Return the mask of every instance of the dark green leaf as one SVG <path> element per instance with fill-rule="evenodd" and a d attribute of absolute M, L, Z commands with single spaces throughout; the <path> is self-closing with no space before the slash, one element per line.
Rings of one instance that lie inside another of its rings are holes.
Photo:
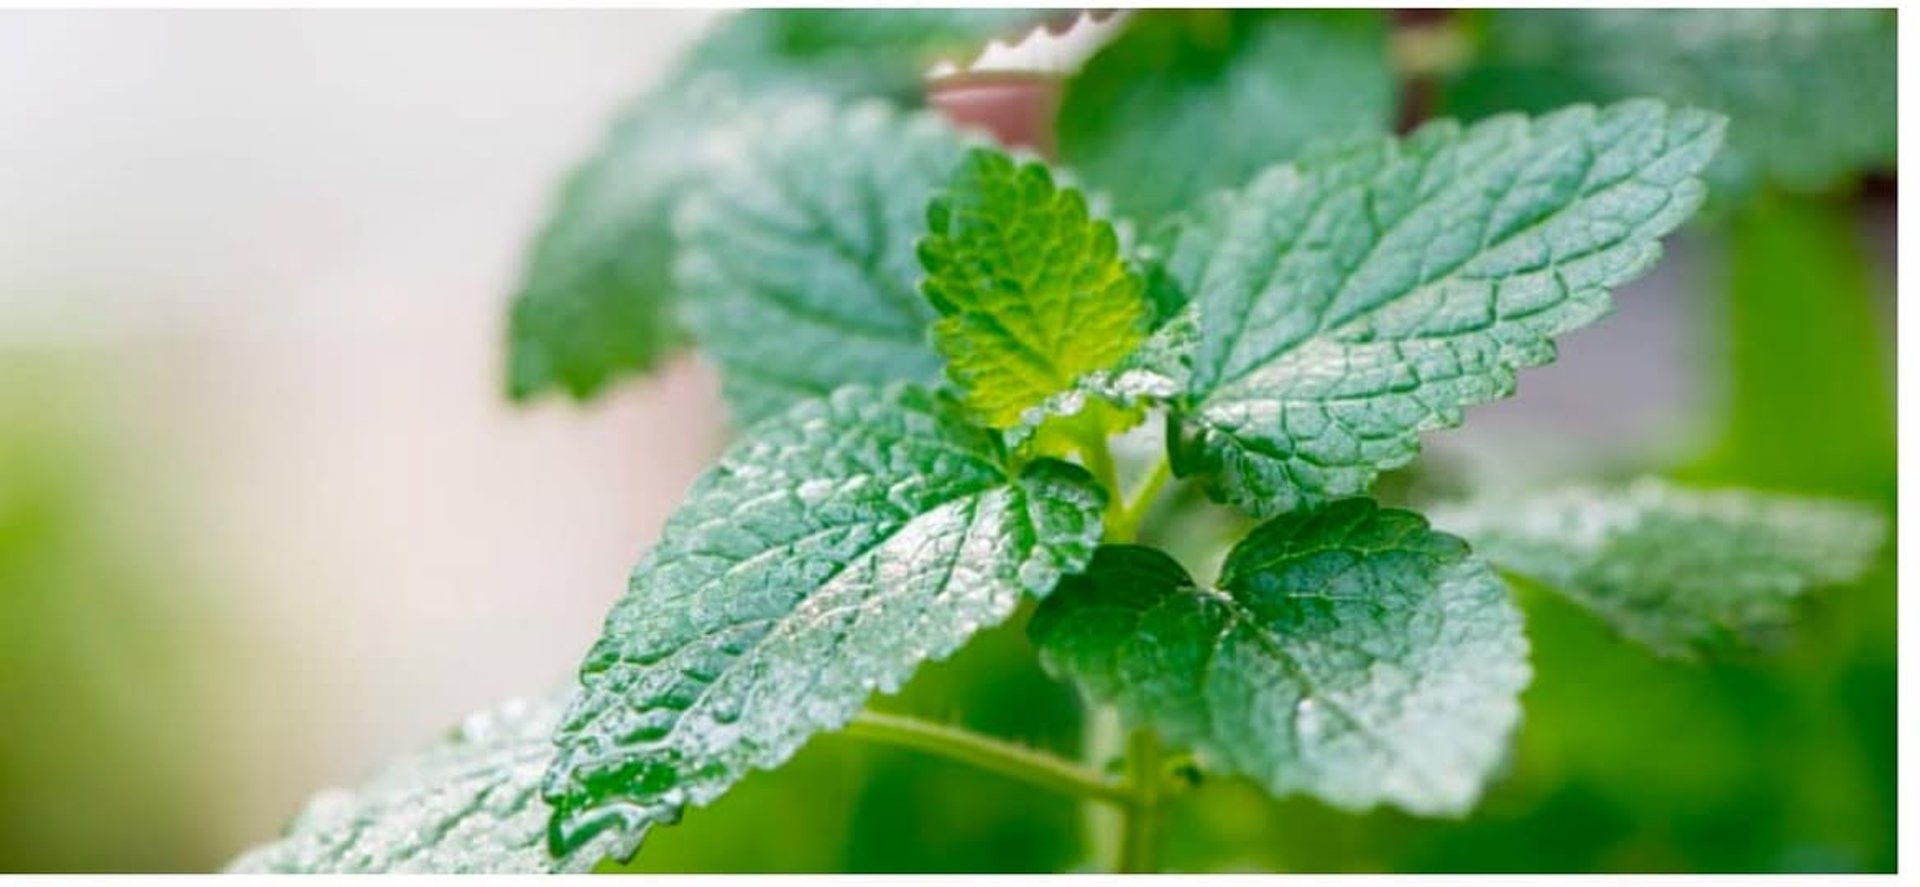
<path fill-rule="evenodd" d="M 1118 239 L 1110 223 L 1090 217 L 1085 199 L 1075 189 L 1058 187 L 1043 164 L 1020 164 L 998 151 L 978 147 L 967 154 L 947 187 L 927 208 L 929 235 L 918 248 L 927 275 L 923 292 L 943 317 L 934 326 L 934 344 L 947 359 L 949 373 L 965 392 L 968 405 L 990 425 L 1004 429 L 1018 424 L 1025 412 L 1071 387 L 1082 374 L 1110 367 L 1135 349 L 1150 318 L 1141 280 L 1121 259 Z"/>
<path fill-rule="evenodd" d="M 1395 84 L 1387 58 L 1384 19 L 1376 10 L 1195 10 L 1139 11 L 1118 39 L 1101 50 L 1066 86 L 1057 125 L 1061 157 L 1092 185 L 1112 192 L 1121 213 L 1146 221 L 1185 209 L 1213 190 L 1239 185 L 1265 166 L 1293 159 L 1311 142 L 1387 134 L 1395 112 Z"/>
<path fill-rule="evenodd" d="M 1079 571 L 1097 543 L 1105 495 L 1082 469 L 1053 459 L 1011 467 L 997 434 L 970 424 L 957 402 L 915 388 L 846 388 L 761 423 L 700 480 L 641 565 L 582 669 L 584 692 L 557 736 L 561 751 L 544 789 L 555 808 L 555 846 L 571 850 L 610 826 L 630 831 L 675 819 L 686 804 L 707 804 L 751 769 L 777 767 L 816 732 L 841 727 L 874 691 L 893 691 L 924 661 L 946 657 L 979 628 L 1005 620 L 1024 594 L 1046 595 L 1061 574 Z"/>
<path fill-rule="evenodd" d="M 551 808 L 539 796 L 540 779 L 555 755 L 551 738 L 570 697 L 559 696 L 539 701 L 515 701 L 472 717 L 440 744 L 397 762 L 355 791 L 330 790 L 315 797 L 279 840 L 251 850 L 231 864 L 228 871 L 248 873 L 494 873 L 586 872 L 605 855 L 628 855 L 640 836 L 606 836 L 558 859 L 549 854 L 545 833 Z"/>
<path fill-rule="evenodd" d="M 1029 629 L 1050 669 L 1077 681 L 1095 698 L 1116 704 L 1131 721 L 1151 725 L 1171 741 L 1194 749 L 1209 767 L 1247 776 L 1275 794 L 1306 792 L 1342 808 L 1360 810 L 1386 802 L 1419 814 L 1455 814 L 1470 808 L 1499 760 L 1519 715 L 1518 696 L 1530 677 L 1519 614 L 1498 578 L 1456 538 L 1431 531 L 1416 513 L 1379 508 L 1369 500 L 1344 500 L 1319 510 L 1285 515 L 1255 529 L 1227 558 L 1218 589 L 1199 589 L 1179 565 L 1157 550 L 1133 546 L 1102 546 L 1085 575 L 1068 579 L 1038 610 Z"/>
<path fill-rule="evenodd" d="M 1570 488 L 1511 500 L 1499 498 L 1437 511 L 1436 523 L 1469 539 L 1478 552 L 1501 567 L 1546 583 L 1599 616 L 1623 634 L 1663 655 L 1684 658 L 1745 643 L 1783 627 L 1792 617 L 1795 603 L 1811 587 L 1859 578 L 1886 537 L 1884 521 L 1870 509 L 1842 502 L 1737 491 L 1691 491 L 1647 478 L 1623 489 Z"/>
<path fill-rule="evenodd" d="M 1271 515 L 1308 503 L 1364 492 L 1379 471 L 1404 465 L 1417 454 L 1419 431 L 1458 425 L 1465 407 L 1512 394 L 1517 370 L 1553 359 L 1553 336 L 1589 323 L 1610 309 L 1608 290 L 1644 272 L 1661 253 L 1658 239 L 1695 211 L 1704 193 L 1696 175 L 1717 148 L 1723 121 L 1711 114 L 1634 100 L 1599 110 L 1581 106 L 1533 120 L 1505 115 L 1464 129 L 1447 121 L 1430 125 L 1403 142 L 1385 141 L 1269 170 L 1241 193 L 1219 197 L 1180 231 L 1167 265 L 1199 310 L 1200 334 L 1171 452 L 1177 473 L 1207 477 L 1215 494 L 1258 515 Z"/>
<path fill-rule="evenodd" d="M 579 399 L 592 395 L 613 377 L 649 369 L 682 340 L 671 273 L 674 248 L 670 217 L 682 195 L 712 176 L 705 164 L 731 150 L 725 135 L 714 131 L 784 106 L 798 96 L 908 95 L 934 60 L 972 52 L 994 34 L 1014 32 L 1044 15 L 1030 10 L 914 10 L 866 11 L 762 10 L 728 16 L 694 48 L 678 72 L 624 114 L 601 148 L 571 174 L 529 254 L 510 318 L 509 391 L 518 399 L 560 387 Z"/>
<path fill-rule="evenodd" d="M 843 385 L 938 381 L 941 363 L 927 336 L 936 314 L 916 290 L 921 274 L 913 244 L 925 231 L 925 201 L 941 186 L 962 154 L 961 139 L 931 114 L 896 112 L 875 101 L 839 108 L 811 100 L 740 123 L 730 141 L 730 157 L 714 164 L 711 184 L 687 200 L 677 227 L 683 245 L 676 271 L 689 326 L 720 369 L 727 398 L 741 424 L 751 423 L 804 399 L 823 396 Z"/>
<path fill-rule="evenodd" d="M 1505 110 L 1542 111 L 1568 103 L 1650 96 L 1721 111 L 1730 118 L 1727 150 L 1713 172 L 1716 187 L 1761 177 L 1788 188 L 1821 189 L 1863 171 L 1893 165 L 1897 143 L 1895 15 L 1892 10 L 1834 9 L 1607 9 L 1580 10 L 1502 10 L 1491 14 L 1480 62 L 1451 85 L 1446 96 L 1447 112 L 1472 117 Z"/>

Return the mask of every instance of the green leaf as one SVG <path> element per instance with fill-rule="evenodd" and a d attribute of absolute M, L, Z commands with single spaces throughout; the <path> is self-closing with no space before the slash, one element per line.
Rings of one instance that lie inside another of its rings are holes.
<path fill-rule="evenodd" d="M 1057 125 L 1062 160 L 1092 185 L 1112 193 L 1121 213 L 1147 221 L 1187 208 L 1212 190 L 1236 186 L 1270 164 L 1292 160 L 1311 142 L 1388 134 L 1396 108 L 1395 83 L 1388 60 L 1384 19 L 1378 10 L 1143 10 L 1065 86 Z"/>
<path fill-rule="evenodd" d="M 739 423 L 748 424 L 802 400 L 824 396 L 842 385 L 938 381 L 942 365 L 927 336 L 936 314 L 916 290 L 922 275 L 913 244 L 925 231 L 925 201 L 942 185 L 963 151 L 959 136 L 932 114 L 895 112 L 875 101 L 837 108 L 825 102 L 806 102 L 738 126 L 731 159 L 716 164 L 711 185 L 687 200 L 677 226 L 683 244 L 675 277 L 686 297 L 686 321 L 721 372 L 725 393 Z"/>
<path fill-rule="evenodd" d="M 846 388 L 759 424 L 700 480 L 640 566 L 581 670 L 584 691 L 556 738 L 560 751 L 544 789 L 555 810 L 552 834 L 556 847 L 569 851 L 610 826 L 628 831 L 676 819 L 685 805 L 711 802 L 751 769 L 779 766 L 815 732 L 840 727 L 874 691 L 892 692 L 925 660 L 944 658 L 978 629 L 1006 620 L 1024 594 L 1045 595 L 1061 574 L 1079 571 L 1097 543 L 1105 494 L 1081 468 L 1049 459 L 1012 467 L 997 434 L 970 424 L 953 399 L 898 385 L 886 389 Z"/>
<path fill-rule="evenodd" d="M 977 147 L 967 153 L 946 189 L 926 209 L 930 234 L 918 247 L 927 274 L 922 290 L 942 316 L 934 327 L 934 344 L 947 359 L 949 373 L 965 392 L 967 403 L 990 426 L 1007 429 L 1019 423 L 1024 413 L 1073 386 L 1082 374 L 1107 368 L 1131 353 L 1143 338 L 1149 315 L 1141 278 L 1124 263 L 1112 224 L 1091 217 L 1079 191 L 1057 186 L 1043 163 L 1019 163 L 997 151 Z"/>
<path fill-rule="evenodd" d="M 670 208 L 713 151 L 710 125 L 719 108 L 741 104 L 733 79 L 716 75 L 642 99 L 615 124 L 600 151 L 570 174 L 528 255 L 522 281 L 512 303 L 509 324 L 508 386 L 510 395 L 519 400 L 556 388 L 583 400 L 617 375 L 649 370 L 684 339 L 674 315 L 669 274 L 674 245 L 670 225 Z"/>
<path fill-rule="evenodd" d="M 1179 564 L 1156 550 L 1134 546 L 1102 546 L 1085 575 L 1068 579 L 1037 611 L 1029 629 L 1049 670 L 1078 681 L 1089 694 L 1198 753 L 1209 768 L 1244 775 L 1277 795 L 1305 791 L 1343 809 L 1362 810 L 1385 802 L 1418 814 L 1457 814 L 1471 807 L 1500 759 L 1519 716 L 1518 695 L 1531 678 L 1520 617 L 1499 579 L 1456 538 L 1431 531 L 1418 515 L 1357 498 L 1278 518 L 1254 530 L 1227 558 L 1218 589 L 1199 589 Z"/>
<path fill-rule="evenodd" d="M 1491 14 L 1479 62 L 1450 85 L 1444 99 L 1448 112 L 1472 117 L 1504 110 L 1538 111 L 1576 101 L 1610 101 L 1639 95 L 1722 111 L 1730 118 L 1727 150 L 1713 172 L 1715 186 L 1745 184 L 1757 176 L 1792 189 L 1824 189 L 1862 171 L 1893 166 L 1897 146 L 1896 21 L 1892 9 L 1589 10 L 1501 10 Z"/>
<path fill-rule="evenodd" d="M 1873 509 L 1838 501 L 1731 490 L 1710 492 L 1680 488 L 1649 478 L 1620 489 L 1574 487 L 1507 500 L 1493 499 L 1436 511 L 1434 522 L 1469 539 L 1479 553 L 1501 567 L 1550 585 L 1627 636 L 1668 657 L 1687 658 L 1748 644 L 1782 628 L 1792 617 L 1795 605 L 1808 588 L 1854 580 L 1866 570 L 1885 537 L 1885 522 Z"/>
<path fill-rule="evenodd" d="M 1365 491 L 1379 471 L 1407 464 L 1417 453 L 1419 431 L 1459 425 L 1465 407 L 1512 394 L 1517 370 L 1553 360 L 1553 336 L 1589 323 L 1610 309 L 1608 290 L 1646 271 L 1661 253 L 1658 239 L 1696 210 L 1704 191 L 1695 176 L 1714 154 L 1723 124 L 1717 115 L 1634 100 L 1598 110 L 1582 106 L 1533 120 L 1505 115 L 1464 129 L 1448 121 L 1429 125 L 1404 142 L 1384 141 L 1270 170 L 1240 193 L 1219 197 L 1180 230 L 1167 266 L 1198 308 L 1200 329 L 1188 391 L 1177 405 L 1171 455 L 1177 474 L 1206 476 L 1213 494 L 1261 516 Z"/>
<path fill-rule="evenodd" d="M 607 855 L 629 855 L 640 839 L 609 835 L 557 859 L 549 854 L 545 835 L 550 809 L 539 795 L 540 779 L 555 754 L 551 738 L 570 697 L 559 696 L 539 701 L 517 700 L 474 716 L 436 746 L 394 763 L 356 791 L 330 790 L 315 797 L 279 840 L 250 850 L 229 866 L 230 873 L 499 873 L 586 872 Z"/>
<path fill-rule="evenodd" d="M 1027 10 L 914 10 L 868 11 L 760 10 L 728 16 L 693 48 L 677 73 L 622 114 L 601 148 L 570 175 L 530 251 L 509 320 L 508 388 L 514 398 L 527 398 L 555 388 L 586 399 L 618 375 L 647 371 L 683 340 L 671 272 L 675 250 L 671 217 L 682 196 L 713 178 L 707 163 L 734 148 L 725 129 L 789 104 L 795 97 L 881 95 L 908 97 L 933 60 L 975 50 L 993 35 L 1014 32 L 1045 14 Z"/>

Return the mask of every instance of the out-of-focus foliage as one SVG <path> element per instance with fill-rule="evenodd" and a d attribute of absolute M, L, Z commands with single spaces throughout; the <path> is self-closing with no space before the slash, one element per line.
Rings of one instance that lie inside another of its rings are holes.
<path fill-rule="evenodd" d="M 681 196 L 708 176 L 707 161 L 740 148 L 725 126 L 801 96 L 877 96 L 918 101 L 913 88 L 928 64 L 947 55 L 973 53 L 987 37 L 1033 25 L 1043 14 L 1027 10 L 902 9 L 883 12 L 760 10 L 729 15 L 692 50 L 675 76 L 624 112 L 598 151 L 571 174 L 531 250 L 509 320 L 508 391 L 521 399 L 555 389 L 585 399 L 615 377 L 650 369 L 682 339 L 671 275 L 675 248 L 671 215 Z"/>
<path fill-rule="evenodd" d="M 1121 214 L 1145 223 L 1190 208 L 1215 189 L 1238 187 L 1262 168 L 1294 158 L 1311 144 L 1386 134 L 1393 120 L 1397 87 L 1388 64 L 1385 16 L 1380 10 L 1228 10 L 1184 9 L 1138 11 L 1117 37 L 1066 82 L 1057 124 L 1062 161 L 1082 175 L 1089 185 L 1110 194 Z"/>
<path fill-rule="evenodd" d="M 137 533 L 144 479 L 127 473 L 128 442 L 109 418 L 116 405 L 97 382 L 101 370 L 78 359 L 18 351 L 0 359 L 0 872 L 167 871 L 211 866 L 232 849 L 211 846 L 207 819 L 196 812 L 205 801 L 204 706 L 189 658 L 209 624 L 181 591 L 167 547 Z"/>
<path fill-rule="evenodd" d="M 1714 169 L 1714 184 L 1739 192 L 1761 180 L 1801 191 L 1825 188 L 1893 163 L 1897 140 L 1895 20 L 1894 10 L 1588 9 L 1584 10 L 1502 10 L 1486 14 L 1480 47 L 1471 66 L 1450 84 L 1441 113 L 1473 118 L 1504 110 L 1540 111 L 1576 102 L 1607 102 L 1633 96 L 1652 96 L 1718 110 L 1730 117 L 1727 150 Z"/>
<path fill-rule="evenodd" d="M 1878 509 L 1847 501 L 1763 494 L 1747 490 L 1696 490 L 1673 486 L 1652 477 L 1615 489 L 1579 485 L 1519 496 L 1495 497 L 1430 512 L 1439 525 L 1468 539 L 1478 553 L 1502 568 L 1543 583 L 1595 613 L 1627 637 L 1666 657 L 1689 658 L 1729 648 L 1773 646 L 1788 629 L 1807 590 L 1860 577 L 1885 540 L 1884 523 Z"/>

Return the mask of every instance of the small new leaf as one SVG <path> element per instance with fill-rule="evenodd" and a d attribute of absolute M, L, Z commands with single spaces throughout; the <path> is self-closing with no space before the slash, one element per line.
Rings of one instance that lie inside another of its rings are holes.
<path fill-rule="evenodd" d="M 438 745 L 394 763 L 358 790 L 330 790 L 317 795 L 277 841 L 252 849 L 229 865 L 228 871 L 240 873 L 582 873 L 604 857 L 630 854 L 640 837 L 609 835 L 556 859 L 549 852 L 545 835 L 551 808 L 538 795 L 541 778 L 555 754 L 551 738 L 571 695 L 535 701 L 517 700 L 472 717 Z"/>
<path fill-rule="evenodd" d="M 1240 193 L 1213 200 L 1179 231 L 1166 266 L 1200 311 L 1190 388 L 1177 405 L 1171 455 L 1178 474 L 1205 476 L 1214 494 L 1261 517 L 1366 490 L 1379 471 L 1404 465 L 1418 453 L 1418 432 L 1460 424 L 1465 407 L 1512 394 L 1518 369 L 1552 361 L 1555 336 L 1597 319 L 1610 309 L 1608 290 L 1648 269 L 1661 252 L 1658 239 L 1695 211 L 1704 193 L 1697 175 L 1715 153 L 1724 123 L 1717 115 L 1634 100 L 1602 109 L 1578 107 L 1535 119 L 1504 115 L 1465 129 L 1448 121 L 1426 126 L 1404 142 L 1384 141 L 1269 170 Z"/>
<path fill-rule="evenodd" d="M 1202 589 L 1166 554 L 1138 546 L 1102 546 L 1085 575 L 1068 579 L 1036 612 L 1029 629 L 1050 671 L 1078 681 L 1089 694 L 1198 753 L 1210 768 L 1245 775 L 1275 794 L 1306 792 L 1344 809 L 1361 810 L 1386 802 L 1418 814 L 1457 814 L 1471 807 L 1502 755 L 1519 715 L 1518 695 L 1531 677 L 1519 614 L 1500 580 L 1455 537 L 1431 531 L 1420 516 L 1356 498 L 1278 518 L 1254 530 L 1227 558 L 1218 589 Z"/>
<path fill-rule="evenodd" d="M 1575 487 L 1510 500 L 1494 499 L 1435 511 L 1435 523 L 1470 540 L 1476 551 L 1500 567 L 1543 582 L 1595 614 L 1624 635 L 1665 656 L 1687 659 L 1750 645 L 1783 628 L 1806 590 L 1859 578 L 1885 539 L 1885 521 L 1870 508 L 1843 502 L 1733 490 L 1715 491 L 1686 490 L 1652 478 L 1618 489 Z"/>
<path fill-rule="evenodd" d="M 1062 159 L 1091 185 L 1112 193 L 1120 213 L 1147 222 L 1185 209 L 1213 190 L 1240 185 L 1261 168 L 1294 159 L 1309 143 L 1388 134 L 1397 102 L 1383 18 L 1379 10 L 1251 10 L 1184 9 L 1138 11 L 1119 38 L 1100 50 L 1065 86 L 1057 127 Z"/>
<path fill-rule="evenodd" d="M 962 387 L 969 408 L 996 429 L 1014 427 L 1028 410 L 1071 388 L 1083 374 L 1110 367 L 1133 351 L 1144 335 L 1150 313 L 1140 277 L 1123 262 L 1114 228 L 1107 221 L 1090 217 L 1085 199 L 1074 189 L 1057 186 L 1043 163 L 1018 163 L 1001 152 L 980 148 L 968 152 L 946 188 L 926 209 L 930 235 L 920 243 L 919 256 L 927 274 L 922 290 L 941 315 L 934 327 L 934 346 L 947 358 L 949 375 Z"/>
<path fill-rule="evenodd" d="M 611 826 L 628 832 L 677 819 L 685 805 L 711 802 L 751 769 L 777 767 L 814 733 L 842 726 L 874 691 L 893 691 L 924 661 L 945 657 L 981 628 L 1006 620 L 1024 594 L 1046 595 L 1060 575 L 1081 570 L 1098 542 L 1105 495 L 1085 470 L 1044 458 L 1013 469 L 998 434 L 971 424 L 957 401 L 898 385 L 884 389 L 849 387 L 760 423 L 699 481 L 640 566 L 581 670 L 582 693 L 555 738 L 560 750 L 543 789 L 555 809 L 552 838 L 564 854 Z"/>
<path fill-rule="evenodd" d="M 682 245 L 676 270 L 687 323 L 721 372 L 724 393 L 739 424 L 745 426 L 803 400 L 821 397 L 844 385 L 938 381 L 942 363 L 926 338 L 936 314 L 916 289 L 922 275 L 913 245 L 924 229 L 926 198 L 940 187 L 963 152 L 960 136 L 931 114 L 898 112 L 876 101 L 841 107 L 812 101 L 742 121 L 733 131 L 729 156 L 714 162 L 714 180 L 687 200 L 676 223 Z"/>

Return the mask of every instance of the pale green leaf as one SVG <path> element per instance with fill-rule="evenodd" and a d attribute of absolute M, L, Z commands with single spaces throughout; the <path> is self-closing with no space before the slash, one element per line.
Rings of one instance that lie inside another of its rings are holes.
<path fill-rule="evenodd" d="M 841 107 L 806 101 L 744 121 L 732 128 L 725 158 L 714 160 L 711 184 L 687 200 L 676 225 L 682 244 L 676 271 L 688 325 L 720 370 L 727 399 L 741 425 L 751 423 L 804 399 L 823 396 L 843 385 L 938 381 L 942 364 L 927 335 L 936 313 L 917 290 L 922 275 L 913 245 L 925 231 L 925 202 L 945 181 L 963 152 L 961 138 L 932 114 L 894 111 L 876 101 Z"/>
<path fill-rule="evenodd" d="M 1569 103 L 1649 96 L 1720 111 L 1729 117 L 1726 152 L 1713 171 L 1715 185 L 1745 183 L 1759 177 L 1788 188 L 1820 190 L 1864 171 L 1893 166 L 1898 145 L 1896 15 L 1888 9 L 1571 9 L 1567 10 L 1501 10 L 1491 14 L 1478 62 L 1448 87 L 1445 99 L 1447 113 L 1475 116 L 1506 110 L 1541 111 Z"/>
<path fill-rule="evenodd" d="M 228 871 L 246 873 L 527 873 L 588 871 L 604 856 L 630 854 L 640 836 L 608 835 L 560 858 L 550 855 L 546 838 L 550 808 L 539 795 L 540 780 L 554 756 L 552 736 L 570 695 L 535 701 L 517 700 L 472 717 L 437 745 L 396 762 L 356 790 L 329 790 L 313 798 L 281 839 L 250 850 L 230 865 Z"/>
<path fill-rule="evenodd" d="M 1061 158 L 1093 186 L 1111 191 L 1121 213 L 1147 221 L 1185 209 L 1213 190 L 1240 185 L 1261 168 L 1293 159 L 1312 142 L 1388 134 L 1396 107 L 1395 82 L 1387 57 L 1385 17 L 1377 10 L 1255 10 L 1182 9 L 1138 11 L 1117 40 L 1102 48 L 1065 86 L 1057 124 Z"/>
<path fill-rule="evenodd" d="M 560 751 L 544 789 L 555 808 L 555 846 L 570 850 L 611 826 L 627 832 L 676 819 L 685 806 L 709 803 L 752 769 L 780 765 L 814 733 L 842 726 L 873 692 L 896 690 L 921 662 L 946 657 L 978 629 L 1007 619 L 1024 594 L 1045 595 L 1060 575 L 1081 570 L 1098 541 L 1105 495 L 1083 469 L 1050 459 L 1013 467 L 997 434 L 970 424 L 957 401 L 915 388 L 846 388 L 759 424 L 698 482 L 634 577 L 582 668 L 583 693 L 557 736 Z"/>
<path fill-rule="evenodd" d="M 934 327 L 934 341 L 974 412 L 995 428 L 1013 428 L 1027 411 L 1072 387 L 1082 374 L 1108 368 L 1131 353 L 1143 338 L 1150 315 L 1141 278 L 1124 262 L 1112 224 L 1091 216 L 1080 192 L 1056 185 L 1044 164 L 1020 163 L 997 151 L 977 147 L 967 153 L 947 187 L 927 208 L 929 234 L 918 250 L 927 273 L 922 290 L 942 316 Z"/>
<path fill-rule="evenodd" d="M 1577 107 L 1537 119 L 1503 115 L 1464 129 L 1448 121 L 1429 125 L 1403 142 L 1384 141 L 1269 170 L 1242 192 L 1217 198 L 1181 229 L 1167 265 L 1200 312 L 1189 390 L 1179 401 L 1171 453 L 1177 473 L 1206 477 L 1214 494 L 1260 516 L 1365 491 L 1379 471 L 1404 465 L 1418 453 L 1418 432 L 1460 424 L 1465 407 L 1512 394 L 1518 369 L 1554 359 L 1553 337 L 1599 318 L 1610 309 L 1609 289 L 1642 274 L 1661 254 L 1658 239 L 1690 215 L 1704 196 L 1697 174 L 1715 153 L 1723 121 L 1713 114 L 1633 100 L 1603 109 Z"/>
<path fill-rule="evenodd" d="M 1217 589 L 1198 589 L 1184 569 L 1157 550 L 1134 546 L 1102 546 L 1085 574 L 1068 580 L 1038 608 L 1029 628 L 1047 666 L 1176 744 L 1194 749 L 1208 768 L 1246 776 L 1278 796 L 1303 791 L 1344 809 L 1363 810 L 1385 802 L 1418 814 L 1457 814 L 1471 807 L 1501 759 L 1520 712 L 1518 696 L 1531 677 L 1520 617 L 1501 581 L 1456 538 L 1431 531 L 1418 515 L 1355 499 L 1277 518 L 1254 530 L 1228 557 Z"/>
<path fill-rule="evenodd" d="M 1870 508 L 1845 502 L 1735 490 L 1710 491 L 1682 489 L 1651 478 L 1621 488 L 1574 487 L 1512 499 L 1494 498 L 1435 511 L 1436 524 L 1469 539 L 1476 551 L 1500 567 L 1543 582 L 1589 610 L 1628 637 L 1663 655 L 1683 658 L 1749 644 L 1783 628 L 1808 589 L 1857 579 L 1885 540 L 1885 520 Z"/>

